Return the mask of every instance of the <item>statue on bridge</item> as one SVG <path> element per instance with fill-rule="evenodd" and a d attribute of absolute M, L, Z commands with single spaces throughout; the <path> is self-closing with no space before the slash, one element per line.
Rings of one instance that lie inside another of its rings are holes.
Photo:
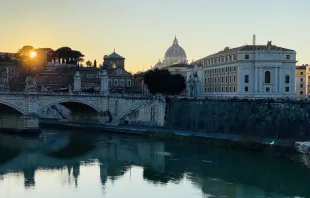
<path fill-rule="evenodd" d="M 25 92 L 36 92 L 37 90 L 37 82 L 35 78 L 28 76 L 25 81 L 26 85 L 25 90 Z"/>

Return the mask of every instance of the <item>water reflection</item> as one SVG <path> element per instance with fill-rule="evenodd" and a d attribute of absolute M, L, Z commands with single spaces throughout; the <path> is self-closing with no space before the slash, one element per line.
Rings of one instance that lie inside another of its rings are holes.
<path fill-rule="evenodd" d="M 309 183 L 310 171 L 306 166 L 273 154 L 269 154 L 242 152 L 229 149 L 206 147 L 206 145 L 192 144 L 181 142 L 167 142 L 147 140 L 134 136 L 103 134 L 92 134 L 88 132 L 74 131 L 66 131 L 58 132 L 46 129 L 44 134 L 38 138 L 32 139 L 0 134 L 0 198 L 3 189 L 11 191 L 16 187 L 5 183 L 11 179 L 18 179 L 22 173 L 24 179 L 23 185 L 25 190 L 32 188 L 32 195 L 21 192 L 21 195 L 33 197 L 35 193 L 39 193 L 40 182 L 47 183 L 53 178 L 54 173 L 61 174 L 55 183 L 62 183 L 62 188 L 58 189 L 60 195 L 68 193 L 63 186 L 73 184 L 74 188 L 82 189 L 84 185 L 98 186 L 94 179 L 98 176 L 100 184 L 109 198 L 109 192 L 113 192 L 113 185 L 123 185 L 121 194 L 125 197 L 138 197 L 138 191 L 133 194 L 133 189 L 127 187 L 132 183 L 138 183 L 141 191 L 145 189 L 156 188 L 159 194 L 161 190 L 165 193 L 162 197 L 175 197 L 175 187 L 180 193 L 179 197 L 188 197 L 187 192 L 192 197 L 238 197 L 310 197 Z M 47 186 L 43 189 L 47 195 L 57 193 Z M 94 197 L 99 197 L 102 192 L 98 190 L 93 190 Z M 151 194 L 147 197 L 158 197 L 157 193 Z M 79 192 L 75 197 L 82 197 L 83 192 Z M 138 177 L 143 178 L 142 183 Z M 82 176 L 85 171 L 86 176 Z M 122 197 L 119 193 L 117 197 Z M 86 170 L 85 167 L 91 168 Z"/>

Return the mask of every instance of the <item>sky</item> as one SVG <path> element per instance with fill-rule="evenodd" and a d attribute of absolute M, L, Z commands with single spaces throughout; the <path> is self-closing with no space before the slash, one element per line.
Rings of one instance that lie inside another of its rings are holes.
<path fill-rule="evenodd" d="M 275 45 L 296 50 L 297 54 L 298 65 L 310 63 L 310 0 L 304 0 L 186 0 L 71 0 L 0 0 L 0 52 L 15 52 L 25 45 L 31 45 L 36 48 L 43 47 L 50 47 L 56 50 L 60 47 L 67 46 L 80 51 L 85 55 L 85 60 L 96 60 L 99 64 L 103 62 L 103 56 L 112 53 L 114 49 L 118 53 L 126 58 L 125 69 L 132 72 L 147 70 L 160 59 L 162 60 L 167 49 L 172 45 L 175 35 L 186 52 L 189 62 L 199 59 L 222 50 L 226 47 L 235 47 L 252 43 L 252 35 L 256 33 L 256 44 L 266 44 L 270 40 Z"/>

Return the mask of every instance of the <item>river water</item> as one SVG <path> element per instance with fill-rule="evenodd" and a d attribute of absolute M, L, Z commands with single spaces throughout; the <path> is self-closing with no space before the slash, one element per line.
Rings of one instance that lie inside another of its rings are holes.
<path fill-rule="evenodd" d="M 212 147 L 203 144 L 171 141 L 163 141 L 146 139 L 136 136 L 96 133 L 89 131 L 43 129 L 44 133 L 36 138 L 30 138 L 0 134 L 0 198 L 7 198 L 74 198 L 126 198 L 133 197 L 138 198 L 142 197 L 155 198 L 195 198 L 216 197 L 241 198 L 268 197 L 285 198 L 310 197 L 310 167 L 307 163 L 307 156 L 289 155 L 283 156 L 272 152 L 268 153 L 237 151 L 232 149 Z"/>

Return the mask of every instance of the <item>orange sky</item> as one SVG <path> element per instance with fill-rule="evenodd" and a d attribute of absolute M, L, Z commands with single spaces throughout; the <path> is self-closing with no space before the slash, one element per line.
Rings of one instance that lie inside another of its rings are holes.
<path fill-rule="evenodd" d="M 126 70 L 133 72 L 145 70 L 156 63 L 159 59 L 163 59 L 165 52 L 172 44 L 175 35 L 177 35 L 180 44 L 185 50 L 190 62 L 228 47 L 234 47 L 245 44 L 251 44 L 252 34 L 257 34 L 257 44 L 266 44 L 269 39 L 276 45 L 296 50 L 298 55 L 299 64 L 310 63 L 308 48 L 310 43 L 309 30 L 308 24 L 310 20 L 310 1 L 304 0 L 263 0 L 249 3 L 244 0 L 238 0 L 226 2 L 211 0 L 195 0 L 181 3 L 176 0 L 164 0 L 150 1 L 136 0 L 132 1 L 124 0 L 109 1 L 105 0 L 43 0 L 29 0 L 25 1 L 15 0 L 2 0 L 0 10 L 1 19 L 0 46 L 0 51 L 7 52 L 15 52 L 24 45 L 31 45 L 37 48 L 42 47 L 49 47 L 56 49 L 60 47 L 67 46 L 80 51 L 86 55 L 85 60 L 92 60 L 97 59 L 98 64 L 102 63 L 102 59 L 105 54 L 113 53 L 114 47 L 118 53 L 126 58 Z"/>

